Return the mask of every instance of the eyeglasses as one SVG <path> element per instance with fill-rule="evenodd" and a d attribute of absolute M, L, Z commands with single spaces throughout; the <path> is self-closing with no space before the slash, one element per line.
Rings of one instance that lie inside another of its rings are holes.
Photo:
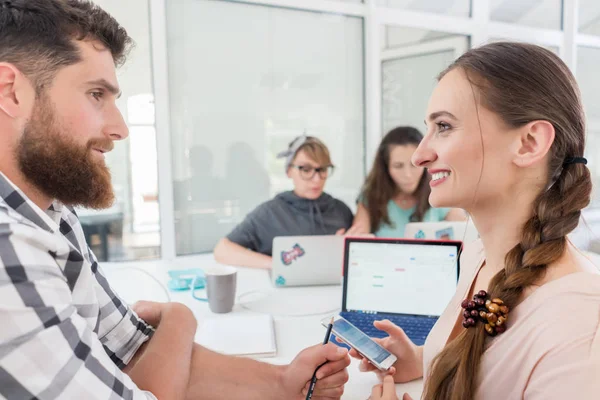
<path fill-rule="evenodd" d="M 298 169 L 300 173 L 300 177 L 304 180 L 310 180 L 314 177 L 317 172 L 320 178 L 324 180 L 333 174 L 335 167 L 332 165 L 321 167 L 316 168 L 309 166 L 300 166 L 291 164 L 290 167 Z"/>

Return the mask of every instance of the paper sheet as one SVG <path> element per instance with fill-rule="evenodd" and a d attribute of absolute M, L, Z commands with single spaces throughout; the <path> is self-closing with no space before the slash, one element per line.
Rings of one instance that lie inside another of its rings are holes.
<path fill-rule="evenodd" d="M 277 351 L 275 337 L 274 324 L 271 315 L 265 314 L 259 314 L 255 315 L 240 315 L 222 316 L 205 320 L 199 327 L 195 336 L 195 341 L 200 344 L 212 350 L 225 354 L 232 355 L 255 356 L 265 357 L 268 356 L 275 356 Z"/>

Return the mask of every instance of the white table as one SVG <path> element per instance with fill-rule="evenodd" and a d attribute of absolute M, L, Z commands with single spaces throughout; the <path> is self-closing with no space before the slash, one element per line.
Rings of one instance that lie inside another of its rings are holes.
<path fill-rule="evenodd" d="M 276 364 L 289 363 L 302 349 L 322 342 L 325 331 L 320 322 L 323 318 L 338 312 L 341 305 L 341 286 L 326 286 L 278 289 L 272 288 L 267 270 L 238 268 L 237 291 L 238 300 L 253 310 L 245 309 L 237 300 L 233 312 L 238 314 L 259 312 L 270 313 L 274 317 L 277 345 L 277 356 L 260 360 Z M 168 264 L 164 261 L 132 263 L 119 266 L 108 265 L 103 267 L 109 281 L 119 295 L 131 304 L 138 300 L 168 301 L 165 291 L 151 278 L 136 268 L 142 269 L 166 285 L 169 278 L 166 271 L 173 269 L 202 268 L 216 263 L 211 255 L 178 259 Z M 361 373 L 358 369 L 358 362 L 354 359 L 349 369 L 350 379 L 345 389 L 343 400 L 364 400 L 368 398 L 372 388 L 379 381 L 373 373 Z M 193 299 L 190 292 L 170 292 L 171 300 L 181 302 L 191 308 L 200 324 L 206 319 L 223 317 L 210 311 L 207 304 Z M 405 384 L 397 384 L 397 392 L 400 398 L 406 391 L 415 399 L 420 398 L 422 390 L 422 379 Z M 204 292 L 198 290 L 197 295 L 203 296 Z M 251 301 L 260 297 L 261 301 Z"/>

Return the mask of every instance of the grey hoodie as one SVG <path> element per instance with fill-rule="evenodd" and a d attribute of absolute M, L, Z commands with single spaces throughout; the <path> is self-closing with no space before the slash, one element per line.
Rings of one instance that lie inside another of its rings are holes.
<path fill-rule="evenodd" d="M 311 200 L 299 197 L 292 190 L 278 194 L 275 198 L 260 205 L 249 214 L 227 237 L 231 241 L 251 250 L 271 256 L 273 237 L 282 236 L 325 235 L 335 234 L 341 228 L 347 229 L 352 225 L 353 215 L 350 209 L 342 202 L 325 193 L 315 200 Z"/>

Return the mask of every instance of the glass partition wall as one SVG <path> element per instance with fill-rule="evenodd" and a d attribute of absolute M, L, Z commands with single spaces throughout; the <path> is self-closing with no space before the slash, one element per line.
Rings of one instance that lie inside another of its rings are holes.
<path fill-rule="evenodd" d="M 355 201 L 382 135 L 396 125 L 413 125 L 423 130 L 423 114 L 437 74 L 466 49 L 498 39 L 536 43 L 557 52 L 573 70 L 581 86 L 588 119 L 587 154 L 595 181 L 600 180 L 600 99 L 595 72 L 600 62 L 600 4 L 593 0 L 309 0 L 294 2 L 287 0 L 179 0 L 131 0 L 125 5 L 119 0 L 96 0 L 125 26 L 138 44 L 118 76 L 124 93 L 119 105 L 130 128 L 130 140 L 119 143 L 107 159 L 112 170 L 117 200 L 112 209 L 100 212 L 80 210 L 90 244 L 102 260 L 114 262 L 151 259 L 165 260 L 211 252 L 214 244 L 259 203 L 291 187 L 277 155 L 294 137 L 303 133 L 320 137 L 328 146 L 337 169 L 325 189 L 355 209 Z M 594 239 L 600 231 L 600 195 L 595 191 L 593 203 L 585 213 L 590 229 L 576 234 L 578 245 L 600 252 L 600 246 Z"/>

